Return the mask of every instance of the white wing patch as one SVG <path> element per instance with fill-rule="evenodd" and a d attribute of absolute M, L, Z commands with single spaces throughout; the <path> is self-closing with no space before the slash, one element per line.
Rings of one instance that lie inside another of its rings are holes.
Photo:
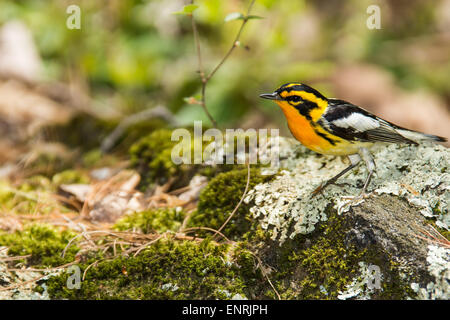
<path fill-rule="evenodd" d="M 395 130 L 401 135 L 408 139 L 415 141 L 428 140 L 434 140 L 433 138 L 422 133 L 408 130 L 400 129 Z"/>
<path fill-rule="evenodd" d="M 339 119 L 332 121 L 333 124 L 339 127 L 344 128 L 352 128 L 360 132 L 363 132 L 368 130 L 372 130 L 380 127 L 380 124 L 378 120 L 371 118 L 359 113 L 353 113 L 347 117 Z"/>

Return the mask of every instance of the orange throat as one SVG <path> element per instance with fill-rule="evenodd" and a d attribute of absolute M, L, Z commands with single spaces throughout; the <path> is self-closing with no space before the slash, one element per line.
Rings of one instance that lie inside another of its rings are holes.
<path fill-rule="evenodd" d="M 276 101 L 282 110 L 287 120 L 288 126 L 293 136 L 306 147 L 316 152 L 323 154 L 330 154 L 330 149 L 333 148 L 329 141 L 317 134 L 318 127 L 314 128 L 311 123 L 304 116 L 300 114 L 298 110 L 290 105 L 284 101 Z"/>

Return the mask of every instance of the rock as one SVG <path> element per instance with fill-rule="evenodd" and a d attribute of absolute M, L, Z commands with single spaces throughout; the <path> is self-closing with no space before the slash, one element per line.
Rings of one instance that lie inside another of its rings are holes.
<path fill-rule="evenodd" d="M 0 76 L 7 77 L 16 77 L 27 81 L 34 82 L 40 80 L 42 77 L 41 73 L 43 68 L 42 62 L 32 36 L 31 32 L 23 22 L 19 21 L 9 21 L 0 28 Z"/>
<path fill-rule="evenodd" d="M 343 248 L 354 248 L 356 254 L 372 250 L 371 256 L 396 265 L 396 274 L 402 278 L 410 289 L 414 288 L 421 299 L 426 297 L 446 299 L 449 294 L 448 282 L 450 271 L 450 247 L 444 239 L 439 245 L 439 267 L 432 267 L 429 261 L 437 261 L 429 256 L 435 256 L 428 245 L 434 239 L 424 240 L 424 232 L 432 234 L 429 223 L 436 223 L 444 233 L 448 228 L 448 202 L 450 177 L 448 173 L 450 154 L 449 149 L 439 145 L 402 146 L 398 145 L 386 145 L 374 151 L 377 172 L 369 187 L 370 197 L 354 204 L 346 198 L 358 195 L 367 173 L 363 165 L 338 181 L 338 185 L 330 186 L 319 195 L 311 199 L 311 192 L 323 181 L 332 177 L 346 166 L 339 158 L 316 155 L 293 142 L 282 141 L 283 148 L 290 144 L 288 153 L 280 163 L 282 171 L 275 179 L 267 183 L 256 185 L 245 198 L 245 203 L 254 203 L 250 210 L 261 226 L 281 248 L 287 243 L 306 237 L 313 245 L 322 229 L 317 227 L 327 225 L 330 216 L 340 220 L 339 232 L 343 233 Z M 352 288 L 349 292 L 340 294 L 338 298 L 370 298 L 373 291 L 360 288 L 355 289 L 359 282 L 355 281 L 346 285 Z M 363 260 L 359 266 L 360 277 L 372 262 Z M 300 250 L 307 250 L 306 240 Z M 382 267 L 381 273 L 391 272 Z M 315 284 L 319 287 L 323 283 L 319 281 Z M 364 254 L 360 257 L 370 257 Z M 322 234 L 322 238 L 328 235 Z"/>

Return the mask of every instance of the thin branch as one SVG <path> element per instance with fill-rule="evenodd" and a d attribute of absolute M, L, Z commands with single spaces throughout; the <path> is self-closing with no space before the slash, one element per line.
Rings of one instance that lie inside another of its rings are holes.
<path fill-rule="evenodd" d="M 239 202 L 234 209 L 230 215 L 220 228 L 218 229 L 213 237 L 222 231 L 223 229 L 231 219 L 239 208 L 243 201 L 247 193 L 249 187 L 250 179 L 250 164 L 248 161 L 247 166 L 247 180 L 245 189 L 243 194 Z"/>
<path fill-rule="evenodd" d="M 450 241 L 437 231 L 433 226 L 429 225 L 428 226 L 432 232 L 427 231 L 425 228 L 418 226 L 419 230 L 419 232 L 426 236 L 424 237 L 416 234 L 412 234 L 416 237 L 424 240 L 428 242 L 429 243 L 439 245 L 448 248 L 450 248 Z"/>
<path fill-rule="evenodd" d="M 48 274 L 44 274 L 40 276 L 27 281 L 12 285 L 8 287 L 0 288 L 0 291 L 7 291 L 18 288 L 19 287 L 28 284 L 36 282 L 45 277 L 49 275 Z M 33 271 L 45 271 L 43 272 L 50 271 L 60 269 L 72 265 L 79 262 L 75 261 L 64 265 L 52 268 L 46 269 L 8 269 L 8 271 L 22 272 Z"/>
<path fill-rule="evenodd" d="M 201 49 L 198 31 L 197 28 L 193 15 L 191 13 L 190 17 L 191 17 L 192 28 L 194 37 L 194 41 L 196 46 L 198 61 L 198 71 L 202 80 L 202 82 L 205 78 L 205 76 L 203 66 L 201 53 Z"/>
<path fill-rule="evenodd" d="M 264 265 L 260 258 L 254 253 L 252 251 L 248 251 L 249 253 L 257 259 L 259 267 L 262 273 L 274 291 L 277 296 L 278 300 L 281 300 L 281 296 L 280 295 L 273 284 L 272 283 L 265 269 L 264 270 Z"/>
<path fill-rule="evenodd" d="M 14 268 L 8 268 L 7 271 L 10 272 L 47 272 L 54 271 L 60 269 L 66 268 L 66 267 L 79 263 L 79 261 L 77 260 L 71 262 L 60 266 L 42 269 L 36 268 L 28 268 L 24 269 Z"/>
<path fill-rule="evenodd" d="M 92 267 L 97 265 L 100 261 L 105 260 L 106 259 L 100 259 L 98 260 L 97 260 L 92 263 L 84 270 L 82 278 L 82 281 L 84 281 L 88 270 Z"/>
<path fill-rule="evenodd" d="M 0 259 L 0 262 L 14 261 L 17 260 L 25 259 L 31 257 L 31 254 L 27 255 L 19 256 L 16 256 L 8 257 Z"/>
<path fill-rule="evenodd" d="M 48 275 L 44 274 L 36 278 L 23 282 L 3 288 L 0 288 L 0 291 L 7 291 L 18 288 L 19 287 L 28 284 L 33 283 L 47 276 Z"/>
<path fill-rule="evenodd" d="M 195 44 L 197 49 L 198 65 L 198 70 L 202 83 L 202 91 L 200 104 L 202 107 L 207 116 L 213 125 L 213 127 L 217 127 L 217 123 L 210 113 L 206 105 L 206 101 L 205 96 L 206 85 L 208 81 L 205 77 L 202 60 L 200 43 L 199 36 L 196 24 L 194 18 L 192 14 L 190 14 L 191 21 Z M 193 3 L 193 1 L 190 2 Z"/>
<path fill-rule="evenodd" d="M 197 103 L 201 105 L 209 119 L 213 125 L 213 127 L 217 127 L 217 123 L 211 115 L 208 110 L 206 103 L 206 87 L 209 81 L 215 74 L 230 56 L 234 50 L 239 44 L 239 40 L 243 31 L 243 30 L 249 19 L 248 17 L 255 2 L 255 0 L 252 0 L 248 8 L 247 13 L 242 19 L 242 23 L 234 40 L 230 48 L 222 59 L 210 73 L 206 77 L 205 74 L 201 53 L 201 48 L 200 44 L 198 30 L 194 18 L 192 14 L 190 14 L 195 44 L 197 49 L 198 65 L 198 70 L 201 80 L 202 84 L 201 91 L 201 99 Z M 193 5 L 193 0 L 191 2 Z"/>
<path fill-rule="evenodd" d="M 227 242 L 232 243 L 234 242 L 232 241 L 225 236 L 224 234 L 219 231 L 212 228 L 206 227 L 192 227 L 183 230 L 184 233 L 188 233 L 192 231 L 201 230 L 205 230 L 210 231 L 215 233 L 213 234 L 218 234 L 226 240 Z"/>
<path fill-rule="evenodd" d="M 234 50 L 239 44 L 239 40 L 241 36 L 243 30 L 245 26 L 248 21 L 248 17 L 254 4 L 255 0 L 252 0 L 248 8 L 246 16 L 243 19 L 242 23 L 234 40 L 231 47 L 225 55 L 224 57 L 219 63 L 210 73 L 206 78 L 206 81 L 209 81 L 212 77 L 228 58 Z"/>

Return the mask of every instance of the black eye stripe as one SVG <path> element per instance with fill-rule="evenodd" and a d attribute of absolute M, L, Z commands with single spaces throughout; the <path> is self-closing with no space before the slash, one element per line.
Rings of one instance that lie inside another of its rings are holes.
<path fill-rule="evenodd" d="M 304 101 L 304 99 L 299 96 L 295 95 L 291 95 L 293 96 L 289 96 L 285 98 L 285 100 L 290 101 L 296 102 L 300 101 Z"/>

